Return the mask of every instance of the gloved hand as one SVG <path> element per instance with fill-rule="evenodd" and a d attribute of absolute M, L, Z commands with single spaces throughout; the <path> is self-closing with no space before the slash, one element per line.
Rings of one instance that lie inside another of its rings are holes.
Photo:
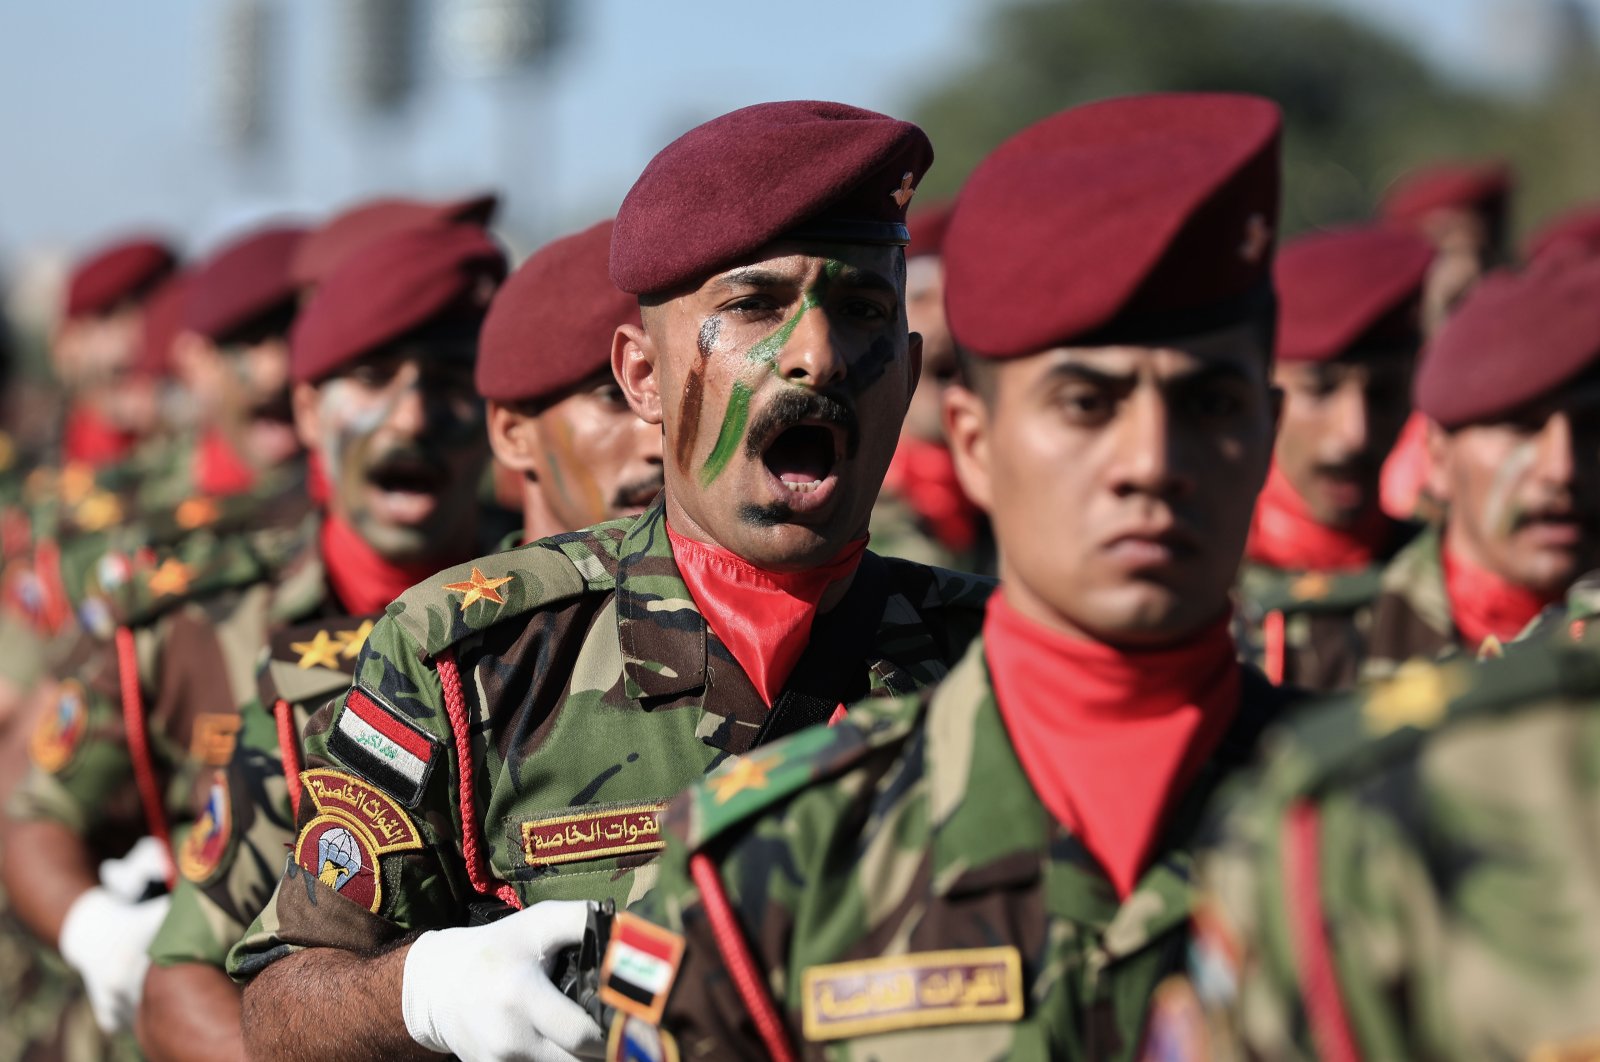
<path fill-rule="evenodd" d="M 467 1062 L 486 1058 L 554 1062 L 604 1057 L 603 1031 L 577 1003 L 563 996 L 550 980 L 550 972 L 560 950 L 581 943 L 590 906 L 586 901 L 545 901 L 487 925 L 425 932 L 411 945 L 403 972 L 402 1003 L 406 1029 L 416 1042 L 434 1052 L 455 1054 Z"/>
<path fill-rule="evenodd" d="M 99 868 L 99 877 L 102 885 L 118 897 L 129 902 L 137 902 L 146 896 L 153 888 L 165 885 L 170 864 L 167 847 L 154 837 L 146 836 L 138 841 L 121 857 L 103 861 Z"/>
<path fill-rule="evenodd" d="M 97 1024 L 107 1033 L 130 1031 L 133 1023 L 149 962 L 147 950 L 162 922 L 171 899 L 165 896 L 142 902 L 130 902 L 99 886 L 88 890 L 74 902 L 64 919 L 60 935 L 60 952 L 68 964 L 82 977 Z"/>

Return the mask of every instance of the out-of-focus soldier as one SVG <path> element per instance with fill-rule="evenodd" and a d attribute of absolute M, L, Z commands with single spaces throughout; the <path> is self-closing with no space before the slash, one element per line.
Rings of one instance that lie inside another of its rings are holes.
<path fill-rule="evenodd" d="M 1560 214 L 1536 229 L 1525 243 L 1524 261 L 1533 262 L 1551 254 L 1600 255 L 1600 204 L 1591 203 Z"/>

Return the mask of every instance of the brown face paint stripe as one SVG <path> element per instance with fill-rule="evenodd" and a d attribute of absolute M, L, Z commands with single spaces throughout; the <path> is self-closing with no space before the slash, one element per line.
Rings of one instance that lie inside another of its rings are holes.
<path fill-rule="evenodd" d="M 680 470 L 688 473 L 695 443 L 698 437 L 704 397 L 704 379 L 707 363 L 715 346 L 720 329 L 720 318 L 712 317 L 704 322 L 697 338 L 698 359 L 691 367 L 685 383 L 683 400 L 680 409 L 678 433 L 674 448 L 674 456 Z"/>

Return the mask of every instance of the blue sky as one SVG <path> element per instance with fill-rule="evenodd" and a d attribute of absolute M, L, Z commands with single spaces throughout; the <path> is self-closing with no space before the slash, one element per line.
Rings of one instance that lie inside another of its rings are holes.
<path fill-rule="evenodd" d="M 665 141 L 704 118 L 753 101 L 801 97 L 835 98 L 885 111 L 899 111 L 980 43 L 986 0 L 922 0 L 916 3 L 814 0 L 804 5 L 643 0 L 570 0 L 574 18 L 568 46 L 547 70 L 500 81 L 451 75 L 437 55 L 421 56 L 419 90 L 403 115 L 377 124 L 358 122 L 340 79 L 348 61 L 335 0 L 265 0 L 275 18 L 283 63 L 269 110 L 270 148 L 252 162 L 234 159 L 222 148 L 217 117 L 219 0 L 15 0 L 0 6 L 0 259 L 41 246 L 76 250 L 115 230 L 144 225 L 167 230 L 199 252 L 249 218 L 290 209 L 314 216 L 377 189 L 442 194 L 492 185 L 504 189 L 513 225 L 532 238 L 551 235 L 610 213 L 645 162 Z M 1531 0 L 1327 0 L 1366 15 L 1417 42 L 1444 66 L 1466 77 L 1500 75 L 1485 50 Z"/>

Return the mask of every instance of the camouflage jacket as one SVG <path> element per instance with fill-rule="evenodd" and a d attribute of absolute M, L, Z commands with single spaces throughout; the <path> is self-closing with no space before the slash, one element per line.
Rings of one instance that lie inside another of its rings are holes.
<path fill-rule="evenodd" d="M 364 951 L 416 929 L 462 925 L 496 895 L 523 903 L 555 898 L 632 899 L 648 888 L 661 842 L 656 816 L 668 800 L 713 767 L 754 747 L 807 703 L 827 715 L 840 703 L 915 690 L 939 680 L 980 627 L 989 581 L 866 554 L 843 603 L 817 618 L 808 648 L 771 711 L 699 613 L 673 560 L 660 501 L 642 516 L 540 541 L 448 570 L 396 600 L 368 638 L 350 692 L 316 713 L 308 727 L 299 838 L 273 900 L 229 959 L 230 973 L 245 978 L 294 947 L 325 946 Z"/>
<path fill-rule="evenodd" d="M 881 555 L 949 569 L 991 575 L 998 569 L 993 538 L 986 521 L 982 521 L 975 542 L 970 549 L 956 550 L 946 545 L 930 530 L 905 498 L 887 489 L 881 492 L 872 512 L 870 527 L 873 550 Z"/>
<path fill-rule="evenodd" d="M 1408 662 L 1391 678 L 1290 716 L 1273 736 L 1262 772 L 1217 800 L 1201 877 L 1210 898 L 1198 923 L 1188 986 L 1174 991 L 1163 1021 L 1172 1059 L 1593 1059 L 1600 1027 L 1600 871 L 1595 824 L 1600 808 L 1600 641 L 1591 630 L 1578 645 L 1565 638 L 1526 642 L 1503 659 Z"/>
<path fill-rule="evenodd" d="M 937 690 L 870 709 L 858 708 L 838 727 L 805 733 L 716 774 L 671 805 L 658 888 L 616 922 L 601 976 L 603 996 L 617 1008 L 613 1036 L 647 1041 L 653 1014 L 688 1058 L 766 1057 L 713 930 L 694 862 L 702 857 L 720 880 L 799 1057 L 807 1059 L 1128 1059 L 1138 1057 L 1148 1000 L 1159 981 L 1182 966 L 1193 893 L 1194 829 L 1207 795 L 1251 757 L 1257 734 L 1290 696 L 1247 667 L 1240 713 L 1170 824 L 1161 851 L 1123 902 L 1083 845 L 1044 808 L 1020 765 L 1000 715 L 980 640 Z M 674 977 L 628 960 L 630 947 L 681 960 Z"/>
<path fill-rule="evenodd" d="M 1361 672 L 1385 565 L 1416 531 L 1408 525 L 1395 525 L 1392 551 L 1367 568 L 1350 572 L 1292 571 L 1248 561 L 1241 569 L 1235 592 L 1236 605 L 1234 631 L 1243 658 L 1261 668 L 1273 681 L 1309 690 L 1340 690 L 1353 686 Z"/>
<path fill-rule="evenodd" d="M 379 615 L 330 617 L 277 630 L 271 636 L 258 673 L 258 694 L 241 708 L 239 735 L 229 764 L 206 769 L 189 814 L 195 825 L 177 846 L 178 877 L 167 916 L 150 949 L 152 961 L 163 966 L 192 962 L 223 969 L 228 951 L 268 902 L 295 837 L 294 801 L 301 795 L 297 776 L 303 753 L 298 739 L 313 709 L 349 686 L 362 645 Z M 293 743 L 286 754 L 280 743 L 286 736 Z"/>
<path fill-rule="evenodd" d="M 1377 598 L 1373 605 L 1366 656 L 1361 673 L 1362 678 L 1383 678 L 1394 673 L 1404 662 L 1414 659 L 1437 659 L 1463 650 L 1456 630 L 1444 577 L 1442 555 L 1442 532 L 1436 524 L 1419 533 L 1384 569 Z"/>

